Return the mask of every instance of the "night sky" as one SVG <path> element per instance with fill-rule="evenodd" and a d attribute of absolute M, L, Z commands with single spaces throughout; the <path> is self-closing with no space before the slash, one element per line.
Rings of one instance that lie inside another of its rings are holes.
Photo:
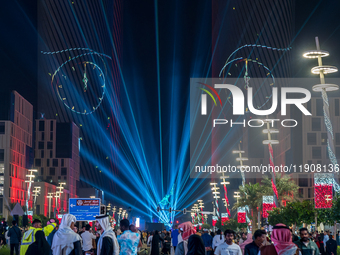
<path fill-rule="evenodd" d="M 172 187 L 169 180 L 187 187 L 196 192 L 187 192 L 185 200 L 180 202 L 181 207 L 190 205 L 200 197 L 211 203 L 212 199 L 211 193 L 206 194 L 210 180 L 200 181 L 188 179 L 184 184 L 176 179 L 177 164 L 181 159 L 184 171 L 189 171 L 189 147 L 179 145 L 188 131 L 187 109 L 189 98 L 189 88 L 190 78 L 209 77 L 219 70 L 225 59 L 235 48 L 238 42 L 242 41 L 236 23 L 246 24 L 246 19 L 251 13 L 238 12 L 236 21 L 233 15 L 233 8 L 247 10 L 247 1 L 208 1 L 149 1 L 121 1 L 119 42 L 120 62 L 122 74 L 135 114 L 135 120 L 141 135 L 150 171 L 160 197 L 167 195 Z M 44 77 L 37 77 L 43 67 L 39 66 L 38 57 L 42 49 L 38 49 L 38 43 L 43 35 L 38 34 L 38 1 L 4 1 L 0 10 L 0 20 L 1 38 L 0 42 L 1 106 L 7 103 L 9 91 L 16 90 L 33 104 L 38 118 L 38 82 Z M 336 0 L 299 0 L 294 2 L 295 8 L 292 23 L 292 41 L 286 47 L 291 47 L 290 57 L 293 77 L 310 77 L 310 68 L 317 64 L 302 57 L 302 51 L 315 49 L 315 36 L 319 36 L 321 48 L 330 52 L 330 57 L 323 63 L 340 67 L 340 51 L 338 43 L 340 39 L 340 2 Z M 114 204 L 126 206 L 124 201 L 142 210 L 147 201 L 137 202 L 144 199 L 121 191 L 121 186 L 113 179 L 107 182 L 107 176 L 91 172 L 95 164 L 83 158 L 82 164 L 86 166 L 81 174 L 81 179 L 85 180 L 94 178 L 95 185 L 111 191 L 113 196 L 108 198 Z M 129 175 L 122 169 L 116 166 L 113 172 L 118 176 L 121 184 L 130 187 L 136 193 L 140 187 L 133 181 L 134 177 Z M 122 81 L 120 81 L 120 97 L 123 115 L 129 120 L 127 99 L 123 92 Z M 100 120 L 108 116 L 112 116 L 108 104 L 97 115 Z M 103 50 L 105 54 L 114 55 L 105 41 L 99 36 L 98 45 L 105 45 Z M 108 169 L 111 165 L 101 161 L 104 156 L 103 151 L 94 157 Z M 120 134 L 119 140 L 125 151 L 129 144 Z M 67 116 L 78 124 L 87 121 L 77 117 Z M 106 11 L 108 20 L 114 22 L 113 11 Z M 228 187 L 231 195 L 240 183 L 236 183 Z M 216 48 L 219 52 L 214 52 L 214 44 L 216 37 L 220 37 Z M 155 5 L 158 9 L 157 16 L 158 22 L 156 27 Z M 162 161 L 164 175 L 159 175 Z M 162 145 L 162 158 L 159 151 L 160 140 Z M 220 31 L 218 24 L 222 24 L 226 28 Z M 160 96 L 161 113 L 158 112 Z M 159 130 L 160 114 L 162 131 Z M 232 205 L 234 199 L 229 195 Z M 107 125 L 103 122 L 99 121 L 100 125 Z M 117 202 L 117 195 L 122 199 Z M 339 73 L 331 77 L 339 77 Z M 129 126 L 133 122 L 127 121 Z M 127 155 L 134 155 L 131 151 Z"/>

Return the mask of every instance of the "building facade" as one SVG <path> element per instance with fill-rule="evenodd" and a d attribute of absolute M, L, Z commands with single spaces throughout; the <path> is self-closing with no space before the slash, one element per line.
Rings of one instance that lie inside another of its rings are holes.
<path fill-rule="evenodd" d="M 11 208 L 11 204 L 18 203 L 22 206 L 26 205 L 28 185 L 25 181 L 28 170 L 32 167 L 33 161 L 33 106 L 18 93 L 14 91 L 10 94 L 11 102 L 9 109 L 8 119 L 0 122 L 0 213 L 5 219 L 9 214 L 8 208 Z M 32 206 L 31 202 L 28 207 Z"/>
<path fill-rule="evenodd" d="M 53 211 L 56 204 L 55 191 L 56 193 L 58 185 L 65 187 L 58 200 L 61 201 L 61 205 L 58 201 L 58 210 L 68 211 L 68 199 L 77 197 L 77 182 L 79 182 L 79 128 L 73 123 L 57 123 L 56 120 L 48 119 L 40 119 L 36 121 L 36 130 L 34 167 L 38 170 L 38 173 L 34 185 L 41 187 L 41 195 L 38 200 L 37 198 L 36 207 L 41 214 L 48 215 L 49 207 L 49 200 L 47 197 L 49 193 L 53 193 L 52 210 Z M 59 185 L 62 183 L 66 183 L 63 185 Z"/>

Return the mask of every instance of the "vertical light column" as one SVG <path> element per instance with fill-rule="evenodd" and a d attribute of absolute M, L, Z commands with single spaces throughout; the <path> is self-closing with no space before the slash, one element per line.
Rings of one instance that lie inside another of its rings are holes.
<path fill-rule="evenodd" d="M 203 200 L 198 200 L 199 206 L 201 213 L 202 224 L 204 224 L 203 210 L 204 206 Z"/>
<path fill-rule="evenodd" d="M 33 194 L 34 199 L 33 201 L 34 203 L 33 208 L 33 212 L 34 210 L 33 214 L 36 214 L 36 202 L 37 196 L 41 195 L 40 194 L 41 188 L 40 186 L 35 186 L 37 187 L 34 187 Z"/>
<path fill-rule="evenodd" d="M 247 166 L 245 165 L 244 165 L 243 161 L 248 161 L 248 158 L 241 156 L 246 152 L 242 150 L 241 151 L 241 147 L 239 143 L 239 149 L 237 150 L 233 150 L 232 154 L 238 154 L 238 158 L 235 159 L 239 162 L 240 162 L 240 165 L 237 166 L 238 169 L 240 169 L 242 179 L 242 186 L 246 185 L 245 184 L 245 175 L 243 171 L 241 171 L 242 168 Z"/>
<path fill-rule="evenodd" d="M 275 173 L 274 168 L 275 170 L 274 159 L 274 155 L 272 145 L 279 144 L 279 141 L 274 139 L 272 139 L 271 135 L 279 133 L 279 130 L 277 129 L 271 128 L 270 125 L 271 122 L 268 120 L 262 120 L 266 125 L 267 128 L 262 131 L 264 132 L 262 133 L 267 134 L 267 140 L 265 140 L 264 139 L 263 144 L 268 145 L 269 153 L 269 160 L 270 166 L 272 169 L 272 177 L 271 179 L 272 187 L 274 194 L 274 205 L 278 206 L 279 205 L 278 200 L 279 199 L 277 190 L 276 186 Z"/>
<path fill-rule="evenodd" d="M 29 185 L 27 193 L 26 205 L 26 209 L 28 212 L 29 208 L 29 203 L 31 190 L 32 184 L 34 181 L 35 176 L 34 173 L 39 171 L 35 169 L 29 169 L 28 171 L 29 173 L 25 176 L 29 179 L 24 181 L 30 184 Z"/>
<path fill-rule="evenodd" d="M 327 131 L 327 147 L 329 158 L 334 168 L 338 166 L 337 160 L 335 155 L 333 129 L 330 117 L 329 110 L 329 104 L 327 92 L 335 91 L 339 89 L 339 86 L 334 84 L 325 84 L 325 74 L 334 73 L 338 71 L 338 68 L 334 66 L 326 66 L 322 64 L 322 58 L 330 55 L 327 51 L 320 50 L 320 46 L 319 42 L 318 37 L 315 37 L 316 45 L 316 50 L 304 52 L 303 56 L 304 58 L 318 59 L 318 66 L 312 68 L 311 71 L 314 74 L 319 74 L 321 84 L 314 85 L 312 88 L 314 92 L 320 92 L 323 100 L 323 108 L 324 120 Z M 333 175 L 316 173 L 314 174 L 315 186 L 315 206 L 318 208 L 328 208 L 328 203 L 320 202 L 323 201 L 322 196 L 327 196 L 327 200 L 330 198 L 328 192 L 324 194 L 324 192 L 321 188 L 323 185 L 327 191 L 331 185 L 339 193 L 340 187 L 336 182 Z M 321 206 L 327 206 L 325 207 L 319 207 Z"/>
<path fill-rule="evenodd" d="M 48 196 L 47 197 L 49 201 L 49 208 L 48 213 L 49 211 L 48 216 L 50 219 L 51 217 L 51 201 L 53 197 L 53 194 L 55 193 L 48 193 Z"/>
<path fill-rule="evenodd" d="M 219 189 L 216 185 L 218 184 L 216 183 L 211 183 L 209 184 L 213 186 L 211 190 L 212 190 L 212 193 L 215 200 L 216 212 L 218 219 L 220 216 L 218 203 L 218 199 L 221 197 L 219 196 L 217 196 L 221 193 L 217 190 Z"/>
<path fill-rule="evenodd" d="M 226 208 L 226 210 L 229 216 L 230 214 L 229 208 L 228 208 L 230 204 L 229 203 L 227 189 L 226 185 L 229 185 L 230 183 L 231 182 L 227 182 L 226 179 L 230 177 L 224 175 L 224 174 L 223 172 L 223 176 L 220 177 L 222 180 L 220 184 L 223 185 L 224 193 L 224 198 L 225 202 L 224 204 Z"/>

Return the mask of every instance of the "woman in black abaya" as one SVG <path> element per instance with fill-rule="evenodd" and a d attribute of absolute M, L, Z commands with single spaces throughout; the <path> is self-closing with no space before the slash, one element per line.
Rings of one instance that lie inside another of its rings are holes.
<path fill-rule="evenodd" d="M 47 241 L 46 241 L 44 232 L 42 231 L 37 231 L 35 235 L 35 242 L 31 244 L 28 248 L 26 255 L 49 255 L 51 250 L 50 246 Z"/>
<path fill-rule="evenodd" d="M 164 239 L 160 237 L 158 231 L 156 230 L 153 236 L 152 243 L 151 251 L 151 255 L 159 255 L 159 245 L 160 241 L 164 241 Z"/>
<path fill-rule="evenodd" d="M 205 255 L 205 248 L 204 243 L 201 237 L 195 234 L 194 234 L 190 236 L 188 240 L 188 251 L 187 255 Z"/>

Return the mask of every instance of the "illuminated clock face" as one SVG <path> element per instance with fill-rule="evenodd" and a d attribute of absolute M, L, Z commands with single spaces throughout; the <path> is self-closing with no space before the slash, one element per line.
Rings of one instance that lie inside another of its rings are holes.
<path fill-rule="evenodd" d="M 232 60 L 225 64 L 225 65 L 221 71 L 221 74 L 226 78 L 238 78 L 236 85 L 242 89 L 245 94 L 249 87 L 253 87 L 253 94 L 255 95 L 253 98 L 253 106 L 257 109 L 266 108 L 271 105 L 272 95 L 272 88 L 275 87 L 275 80 L 271 70 L 263 64 L 257 60 L 246 58 L 240 57 Z M 229 94 L 231 92 L 226 91 L 228 97 L 228 101 L 232 106 L 232 98 Z M 246 108 L 245 112 L 248 112 L 248 108 Z"/>
<path fill-rule="evenodd" d="M 96 63 L 89 61 L 81 61 L 78 59 L 72 59 L 61 65 L 55 72 L 52 77 L 52 85 L 55 89 L 58 97 L 67 108 L 78 114 L 88 115 L 96 111 L 101 104 L 105 94 L 105 76 L 103 71 Z"/>

